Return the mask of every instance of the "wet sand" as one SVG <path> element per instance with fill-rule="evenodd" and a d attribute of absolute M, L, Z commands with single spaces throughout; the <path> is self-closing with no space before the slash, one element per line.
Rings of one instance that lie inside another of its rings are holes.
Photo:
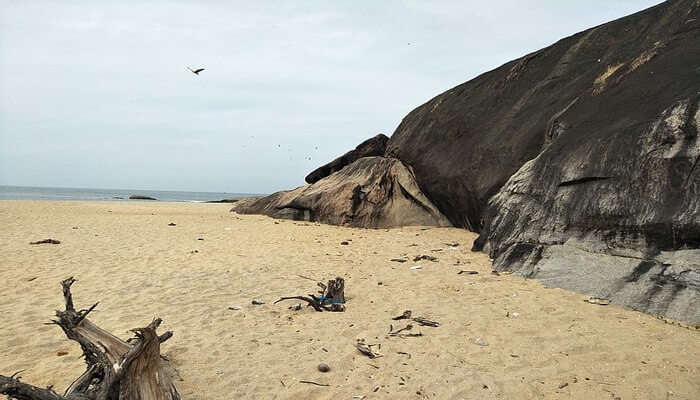
<path fill-rule="evenodd" d="M 41 386 L 52 384 L 61 393 L 84 369 L 79 345 L 66 339 L 59 327 L 44 325 L 62 305 L 59 281 L 73 275 L 79 280 L 72 288 L 78 308 L 101 301 L 90 320 L 124 339 L 129 329 L 147 324 L 155 315 L 164 319 L 162 329 L 176 333 L 161 349 L 180 373 L 176 383 L 184 399 L 364 399 L 560 399 L 700 399 L 700 333 L 613 305 L 603 306 L 585 303 L 587 297 L 513 276 L 492 276 L 487 255 L 468 251 L 476 235 L 460 229 L 420 229 L 364 230 L 232 214 L 228 204 L 0 201 L 0 278 L 5 285 L 0 298 L 0 373 L 7 375 L 23 369 L 23 380 Z M 272 304 L 278 297 L 316 292 L 315 283 L 300 276 L 326 281 L 339 275 L 346 279 L 346 313 L 317 313 L 308 307 L 296 312 L 287 308 L 299 302 Z M 388 336 L 390 325 L 399 329 L 407 323 L 390 319 L 406 310 L 441 323 L 438 328 L 416 326 L 410 331 L 424 336 L 402 338 Z M 381 358 L 370 359 L 354 349 L 357 340 L 380 344 Z M 391 259 L 421 255 L 437 256 L 438 261 L 394 263 Z M 61 244 L 28 245 L 32 240 L 59 239 Z M 316 369 L 319 363 L 329 364 L 331 371 L 323 374 Z M 475 270 L 478 274 L 456 274 L 461 270 Z M 317 386 L 299 381 L 304 380 L 331 386 Z M 266 304 L 251 305 L 253 298 Z"/>

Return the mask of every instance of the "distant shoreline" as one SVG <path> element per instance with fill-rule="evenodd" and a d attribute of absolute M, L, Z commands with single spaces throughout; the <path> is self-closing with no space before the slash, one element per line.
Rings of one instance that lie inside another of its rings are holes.
<path fill-rule="evenodd" d="M 131 197 L 151 198 L 165 202 L 204 202 L 231 203 L 243 198 L 258 197 L 263 195 L 257 194 L 226 192 L 197 192 L 153 190 L 119 189 L 74 188 L 38 187 L 0 185 L 0 200 L 37 200 L 60 201 L 113 201 L 117 202 L 124 201 L 130 202 L 147 200 L 129 199 Z"/>

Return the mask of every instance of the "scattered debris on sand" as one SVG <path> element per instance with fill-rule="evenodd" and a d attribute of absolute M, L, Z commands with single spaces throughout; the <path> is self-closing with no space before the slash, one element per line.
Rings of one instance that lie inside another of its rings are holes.
<path fill-rule="evenodd" d="M 608 305 L 610 304 L 610 300 L 597 297 L 591 297 L 588 299 L 586 299 L 583 301 L 592 304 L 594 304 L 603 306 Z"/>
<path fill-rule="evenodd" d="M 439 322 L 430 320 L 426 318 L 420 316 L 416 317 L 412 317 L 412 310 L 406 310 L 400 315 L 392 318 L 392 320 L 400 320 L 409 319 L 417 323 L 422 326 L 439 327 L 440 323 Z M 392 327 L 389 332 L 393 331 Z"/>
<path fill-rule="evenodd" d="M 376 347 L 381 351 L 381 344 L 377 343 L 378 344 L 370 344 L 366 343 L 364 339 L 360 339 L 359 338 L 355 346 L 360 352 L 371 359 L 379 358 L 384 356 L 383 355 L 373 350 L 372 347 Z"/>
<path fill-rule="evenodd" d="M 390 325 L 390 327 L 388 335 L 390 336 L 403 338 L 412 337 L 419 337 L 424 335 L 421 332 L 417 333 L 404 333 L 404 332 L 412 330 L 413 326 L 412 324 L 409 324 L 402 328 L 395 330 L 393 329 L 393 325 Z"/>

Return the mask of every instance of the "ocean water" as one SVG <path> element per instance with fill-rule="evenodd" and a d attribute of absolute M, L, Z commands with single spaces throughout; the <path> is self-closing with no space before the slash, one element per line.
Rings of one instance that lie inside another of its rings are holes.
<path fill-rule="evenodd" d="M 213 201 L 225 199 L 236 199 L 254 196 L 259 196 L 259 194 L 231 193 L 223 192 L 196 192 L 174 191 L 142 190 L 116 189 L 65 188 L 39 187 L 5 186 L 0 185 L 0 200 L 73 200 L 96 201 L 140 201 L 138 200 L 128 200 L 129 196 L 136 195 L 149 196 L 161 201 L 178 202 L 198 202 Z"/>

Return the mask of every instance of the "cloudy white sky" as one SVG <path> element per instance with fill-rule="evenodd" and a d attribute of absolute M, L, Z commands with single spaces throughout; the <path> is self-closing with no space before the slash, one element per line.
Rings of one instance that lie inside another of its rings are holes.
<path fill-rule="evenodd" d="M 350 149 L 363 140 L 380 132 L 390 135 L 405 114 L 436 95 L 479 74 L 587 28 L 647 8 L 658 0 L 523 1 L 519 0 L 463 1 L 159 1 L 0 1 L 0 185 L 11 185 L 264 193 L 300 185 L 309 171 Z M 199 77 L 190 73 L 185 66 L 207 68 Z"/>

